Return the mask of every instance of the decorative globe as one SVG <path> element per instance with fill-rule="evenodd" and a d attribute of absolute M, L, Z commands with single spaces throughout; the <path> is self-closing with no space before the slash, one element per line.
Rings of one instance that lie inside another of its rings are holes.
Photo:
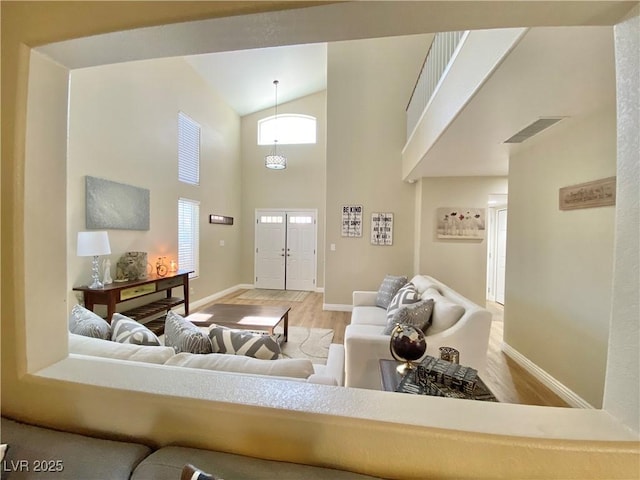
<path fill-rule="evenodd" d="M 390 351 L 393 358 L 404 363 L 398 367 L 398 373 L 405 374 L 409 370 L 415 368 L 412 362 L 419 359 L 425 354 L 427 347 L 425 336 L 421 330 L 410 325 L 397 324 L 391 333 L 390 344 Z"/>

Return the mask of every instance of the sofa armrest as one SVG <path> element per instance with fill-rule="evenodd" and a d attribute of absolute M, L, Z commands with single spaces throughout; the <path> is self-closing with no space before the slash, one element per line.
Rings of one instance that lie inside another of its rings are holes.
<path fill-rule="evenodd" d="M 353 291 L 352 296 L 352 302 L 353 306 L 376 306 L 377 292 L 373 291 Z"/>
<path fill-rule="evenodd" d="M 380 359 L 393 359 L 389 349 L 390 335 L 383 335 L 384 327 L 372 325 L 348 325 L 345 331 L 345 386 L 350 387 L 382 390 L 379 362 Z"/>

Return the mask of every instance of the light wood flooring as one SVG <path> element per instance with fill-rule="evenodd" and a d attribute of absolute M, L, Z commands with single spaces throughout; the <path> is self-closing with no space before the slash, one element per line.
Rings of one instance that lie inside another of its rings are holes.
<path fill-rule="evenodd" d="M 569 407 L 564 401 L 511 359 L 502 352 L 501 347 L 503 336 L 503 324 L 502 307 L 495 303 L 488 303 L 487 308 L 493 313 L 493 319 L 488 351 L 487 373 L 482 379 L 496 396 L 500 402 L 546 406 Z M 285 302 L 292 307 L 289 316 L 289 325 L 305 326 L 315 328 L 330 328 L 334 330 L 333 343 L 343 344 L 344 338 L 344 331 L 350 320 L 350 312 L 323 311 L 323 297 L 322 293 L 310 293 L 302 302 Z M 219 299 L 215 303 L 225 303 L 271 305 L 282 305 L 283 301 L 271 300 L 245 300 L 236 298 L 247 290 L 240 290 Z"/>

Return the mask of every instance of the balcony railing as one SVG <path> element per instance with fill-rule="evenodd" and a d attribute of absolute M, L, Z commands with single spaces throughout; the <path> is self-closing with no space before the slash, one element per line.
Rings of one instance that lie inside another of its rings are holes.
<path fill-rule="evenodd" d="M 407 140 L 410 137 L 424 111 L 427 107 L 431 99 L 437 90 L 466 32 L 460 31 L 458 32 L 447 32 L 437 33 L 427 54 L 406 110 L 407 120 Z"/>

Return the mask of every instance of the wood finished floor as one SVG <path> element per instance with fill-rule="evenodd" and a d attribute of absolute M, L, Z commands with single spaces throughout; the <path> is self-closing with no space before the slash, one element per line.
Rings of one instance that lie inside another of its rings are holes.
<path fill-rule="evenodd" d="M 569 407 L 564 401 L 502 352 L 501 347 L 503 336 L 503 324 L 502 307 L 495 303 L 488 303 L 487 308 L 493 313 L 493 318 L 488 351 L 487 372 L 483 380 L 496 396 L 500 402 L 544 406 Z M 289 314 L 289 325 L 305 326 L 315 328 L 330 328 L 334 330 L 333 343 L 343 344 L 344 338 L 344 331 L 350 320 L 350 312 L 323 311 L 323 295 L 319 293 L 310 293 L 302 302 L 285 302 L 274 300 L 244 300 L 237 297 L 247 290 L 240 290 L 219 299 L 212 303 L 225 303 L 271 305 L 281 305 L 285 304 L 291 306 L 291 310 Z"/>

